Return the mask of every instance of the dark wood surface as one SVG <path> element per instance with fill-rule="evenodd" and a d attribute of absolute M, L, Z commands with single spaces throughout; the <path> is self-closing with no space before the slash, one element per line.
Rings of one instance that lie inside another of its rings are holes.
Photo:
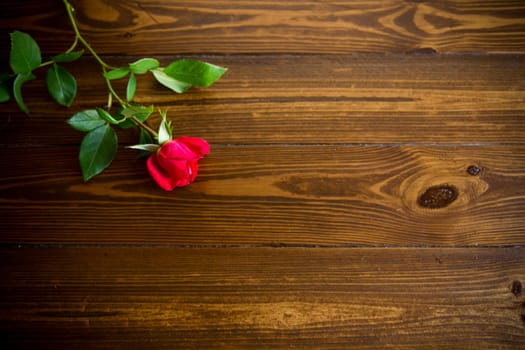
<path fill-rule="evenodd" d="M 255 1 L 205 0 L 183 1 L 157 1 L 153 0 L 127 1 L 74 1 L 82 27 L 103 54 L 150 54 L 197 53 L 240 54 L 251 53 L 338 54 L 368 52 L 378 53 L 433 52 L 493 52 L 504 53 L 523 52 L 525 45 L 525 9 L 522 0 L 487 1 L 471 0 L 447 0 L 443 1 L 401 0 L 370 1 L 362 0 L 343 1 L 303 0 L 285 1 L 273 0 Z M 2 27 L 29 27 L 41 37 L 47 48 L 59 50 L 67 47 L 71 36 L 67 22 L 63 20 L 64 11 L 53 1 L 3 0 Z"/>
<path fill-rule="evenodd" d="M 9 282 L 8 292 L 4 287 L 0 295 L 4 316 L 0 322 L 0 335 L 7 346 L 37 348 L 54 343 L 71 348 L 98 347 L 104 348 L 199 349 L 217 348 L 238 349 L 257 348 L 261 349 L 318 348 L 342 349 L 415 348 L 524 348 L 521 296 L 515 296 L 517 281 L 523 278 L 523 249 L 511 248 L 417 248 L 338 248 L 322 249 L 300 248 L 181 248 L 99 247 L 83 248 L 12 249 L 3 251 L 1 273 Z"/>
<path fill-rule="evenodd" d="M 122 148 L 107 172 L 83 184 L 76 155 L 82 134 L 71 129 L 64 121 L 77 111 L 105 104 L 104 82 L 92 57 L 67 65 L 79 82 L 79 97 L 70 110 L 54 105 L 44 91 L 42 78 L 23 87 L 31 116 L 19 112 L 13 102 L 0 105 L 0 270 L 0 346 L 7 349 L 139 348 L 144 349 L 444 349 L 525 349 L 525 4 L 521 1 L 210 1 L 73 1 L 81 30 L 104 59 L 117 66 L 150 55 L 165 63 L 180 57 L 191 57 L 226 66 L 230 71 L 212 88 L 174 96 L 145 76 L 138 80 L 138 101 L 168 108 L 176 133 L 207 138 L 213 151 L 202 162 L 197 182 L 173 192 L 161 191 L 148 176 L 144 161 L 123 146 L 136 142 L 135 131 L 119 133 Z M 41 45 L 44 55 L 51 56 L 68 47 L 72 38 L 61 2 L 56 0 L 3 1 L 0 7 L 0 52 L 5 66 L 10 32 L 16 29 L 31 33 Z"/>
<path fill-rule="evenodd" d="M 329 56 L 311 55 L 298 57 L 289 55 L 191 56 L 229 67 L 228 74 L 209 90 L 193 90 L 181 96 L 160 88 L 150 77 L 140 76 L 138 82 L 137 101 L 146 104 L 153 103 L 169 110 L 170 115 L 177 115 L 174 126 L 180 134 L 197 134 L 216 144 L 403 144 L 485 144 L 504 143 L 521 144 L 525 133 L 523 118 L 525 103 L 523 96 L 525 76 L 525 61 L 521 55 L 387 55 L 362 54 Z M 46 94 L 40 94 L 45 83 L 41 80 L 28 83 L 24 90 L 31 98 L 26 101 L 32 113 L 30 118 L 13 118 L 8 114 L 2 116 L 2 124 L 16 131 L 6 135 L 9 143 L 65 144 L 76 143 L 83 137 L 80 133 L 73 133 L 64 121 L 72 114 L 72 110 L 64 109 L 54 105 Z M 104 79 L 99 74 L 99 67 L 88 57 L 78 65 L 70 64 L 66 65 L 83 84 L 79 86 L 79 98 L 75 105 L 76 111 L 105 103 Z M 138 58 L 109 58 L 114 65 L 124 65 Z M 123 133 L 120 140 L 127 143 L 136 142 L 136 134 Z M 174 56 L 160 56 L 165 64 L 174 60 Z M 116 82 L 121 91 L 126 87 Z"/>

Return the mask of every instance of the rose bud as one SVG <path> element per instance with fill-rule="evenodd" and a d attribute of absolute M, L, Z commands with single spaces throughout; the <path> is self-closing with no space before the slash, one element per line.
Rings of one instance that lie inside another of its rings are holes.
<path fill-rule="evenodd" d="M 147 164 L 148 171 L 152 177 L 161 188 L 167 191 L 171 191 L 176 187 L 186 186 L 194 181 L 198 173 L 198 160 L 202 158 L 210 152 L 210 145 L 203 139 L 194 137 L 182 136 L 166 142 L 161 145 L 156 152 L 152 153 L 148 159 Z"/>

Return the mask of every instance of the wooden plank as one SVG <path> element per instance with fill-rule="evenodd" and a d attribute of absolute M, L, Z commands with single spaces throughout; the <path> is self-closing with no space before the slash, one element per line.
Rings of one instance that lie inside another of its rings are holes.
<path fill-rule="evenodd" d="M 356 55 L 352 56 L 196 56 L 198 58 L 229 67 L 229 72 L 214 86 L 207 90 L 193 90 L 187 94 L 177 95 L 161 87 L 150 77 L 139 79 L 137 96 L 140 103 L 156 105 L 169 110 L 177 133 L 201 136 L 213 143 L 237 144 L 320 143 L 399 143 L 420 144 L 439 143 L 452 144 L 523 143 L 525 139 L 525 56 L 471 56 L 389 55 L 385 56 Z M 24 90 L 24 96 L 32 114 L 28 117 L 19 112 L 14 102 L 2 106 L 6 112 L 1 114 L 0 142 L 7 144 L 71 144 L 80 142 L 81 133 L 72 131 L 64 121 L 73 114 L 81 110 L 105 105 L 107 97 L 104 82 L 94 61 L 89 59 L 70 66 L 80 84 L 78 98 L 74 107 L 68 110 L 54 105 L 45 91 L 43 80 L 28 83 Z M 131 58 L 109 58 L 114 65 L 122 65 L 137 59 Z M 136 143 L 136 134 L 122 134 L 121 141 L 125 143 Z M 163 57 L 163 65 L 177 57 Z M 159 117 L 155 115 L 150 122 L 156 126 Z M 123 91 L 124 86 L 117 84 L 117 90 Z"/>
<path fill-rule="evenodd" d="M 0 178 L 0 213 L 2 225 L 2 243 L 103 243 L 172 244 L 189 245 L 212 244 L 241 245 L 250 244 L 365 245 L 436 246 L 477 245 L 525 245 L 525 187 L 525 146 L 475 147 L 299 146 L 212 146 L 212 153 L 202 161 L 198 182 L 170 193 L 160 190 L 149 177 L 143 161 L 135 161 L 136 151 L 123 149 L 107 172 L 84 185 L 77 166 L 76 147 L 42 147 L 0 148 L 2 174 Z"/>
<path fill-rule="evenodd" d="M 525 4 L 520 0 L 513 0 L 485 2 L 477 0 L 452 0 L 435 2 L 390 0 L 384 1 L 344 1 L 335 2 L 304 0 L 288 1 L 269 0 L 265 1 L 230 1 L 226 0 L 172 1 L 141 0 L 140 2 L 91 0 L 73 0 L 82 31 L 100 53 L 111 54 L 233 53 L 307 53 L 336 54 L 356 52 L 403 52 L 422 49 L 443 52 L 523 52 L 525 47 Z M 16 1 L 2 1 L 0 16 L 0 28 L 4 33 L 16 29 L 30 31 L 41 41 L 45 52 L 54 52 L 67 49 L 72 41 L 64 10 L 56 1 L 48 0 Z M 2 53 L 8 50 L 8 39 L 3 35 L 0 48 Z"/>
<path fill-rule="evenodd" d="M 7 348 L 70 348 L 247 349 L 344 349 L 413 348 L 516 349 L 525 347 L 524 295 L 521 287 L 525 281 L 525 253 L 523 248 L 501 249 L 373 249 L 365 248 L 343 249 L 265 248 L 223 249 L 121 248 L 2 249 L 0 269 L 4 278 L 0 288 L 0 340 Z"/>

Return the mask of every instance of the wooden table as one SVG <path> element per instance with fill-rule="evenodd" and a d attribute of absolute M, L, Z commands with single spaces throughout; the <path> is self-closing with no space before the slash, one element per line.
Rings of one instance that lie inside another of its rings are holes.
<path fill-rule="evenodd" d="M 99 67 L 89 56 L 67 66 L 79 82 L 78 98 L 70 110 L 54 104 L 43 90 L 43 75 L 23 88 L 31 115 L 26 117 L 13 102 L 1 105 L 0 188 L 1 249 L 0 340 L 3 349 L 77 349 L 81 348 L 156 349 L 525 349 L 525 82 L 525 4 L 522 0 L 494 1 L 457 0 L 439 1 L 232 1 L 220 0 L 176 1 L 72 0 L 83 34 L 105 59 L 118 67 L 142 57 L 156 57 L 164 64 L 181 57 L 200 59 L 230 68 L 226 75 L 210 89 L 194 89 L 183 95 L 169 93 L 148 77 L 139 79 L 138 102 L 168 108 L 175 134 L 204 137 L 213 150 L 202 162 L 196 183 L 169 193 L 158 188 L 148 175 L 144 160 L 136 160 L 137 152 L 123 147 L 136 142 L 136 131 L 119 133 L 121 149 L 111 167 L 85 185 L 81 178 L 76 154 L 83 134 L 72 130 L 64 121 L 77 111 L 104 105 L 107 95 Z M 63 6 L 59 0 L 7 0 L 0 5 L 0 50 L 5 68 L 9 45 L 8 33 L 16 29 L 31 33 L 48 57 L 68 48 L 72 39 Z M 158 115 L 148 121 L 153 127 L 159 123 Z"/>

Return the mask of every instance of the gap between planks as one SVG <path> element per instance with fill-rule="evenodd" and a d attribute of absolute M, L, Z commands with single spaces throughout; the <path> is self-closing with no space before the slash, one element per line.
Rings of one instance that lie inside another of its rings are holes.
<path fill-rule="evenodd" d="M 398 245 L 392 244 L 376 245 L 354 244 L 289 244 L 285 243 L 267 244 L 117 244 L 113 243 L 93 244 L 38 244 L 22 243 L 18 244 L 14 243 L 0 243 L 0 249 L 62 249 L 107 248 L 127 248 L 176 249 L 245 249 L 268 248 L 282 249 L 287 248 L 295 249 L 299 248 L 304 249 L 404 249 L 464 249 L 468 248 L 477 249 L 513 249 L 511 248 L 521 249 L 525 247 L 522 245 L 456 245 L 451 246 L 439 245 Z"/>

